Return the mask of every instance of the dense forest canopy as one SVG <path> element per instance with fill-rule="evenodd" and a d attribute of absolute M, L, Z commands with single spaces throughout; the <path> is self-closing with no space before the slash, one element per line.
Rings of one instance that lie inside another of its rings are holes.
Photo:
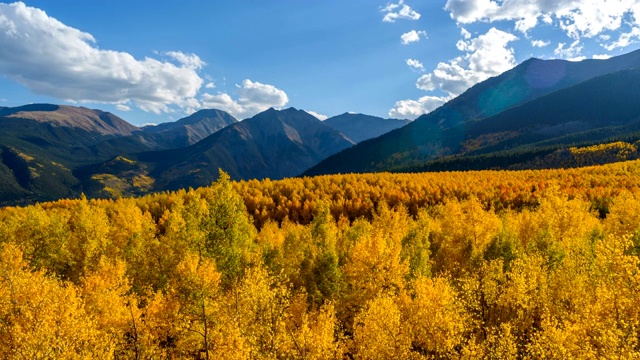
<path fill-rule="evenodd" d="M 112 200 L 75 199 L 0 209 L 0 352 L 3 358 L 93 358 L 310 359 L 347 358 L 369 359 L 488 358 L 632 358 L 640 356 L 640 160 L 567 170 L 487 171 L 450 173 L 339 175 L 296 179 L 233 182 L 224 174 L 209 187 Z"/>

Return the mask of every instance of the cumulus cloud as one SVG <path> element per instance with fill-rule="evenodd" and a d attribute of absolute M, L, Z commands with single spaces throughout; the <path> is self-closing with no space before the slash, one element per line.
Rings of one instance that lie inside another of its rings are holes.
<path fill-rule="evenodd" d="M 193 54 L 187 54 L 177 51 L 170 51 L 165 53 L 166 55 L 172 58 L 185 67 L 188 68 L 197 70 L 200 69 L 206 65 L 206 63 L 200 59 L 197 55 Z"/>
<path fill-rule="evenodd" d="M 595 54 L 591 57 L 594 59 L 601 60 L 605 60 L 611 58 L 611 55 L 605 54 Z"/>
<path fill-rule="evenodd" d="M 404 0 L 399 0 L 399 3 L 390 3 L 385 7 L 382 10 L 385 14 L 383 18 L 383 22 L 390 22 L 392 23 L 399 19 L 418 20 L 421 16 L 420 14 L 404 3 Z"/>
<path fill-rule="evenodd" d="M 66 25 L 37 8 L 29 7 L 21 2 L 10 4 L 0 4 L 0 73 L 26 86 L 36 93 L 66 100 L 120 104 L 130 103 L 146 111 L 158 113 L 171 111 L 170 105 L 186 109 L 197 104 L 196 96 L 203 82 L 197 71 L 205 64 L 197 55 L 174 51 L 164 53 L 170 60 L 164 61 L 152 58 L 137 59 L 128 53 L 101 49 L 96 44 L 96 39 L 90 34 Z"/>
<path fill-rule="evenodd" d="M 490 77 L 498 75 L 516 65 L 513 49 L 507 47 L 510 42 L 517 40 L 517 36 L 491 27 L 488 32 L 475 38 L 459 41 L 457 45 L 459 50 L 466 53 L 462 56 L 457 57 L 447 62 L 440 62 L 434 71 L 419 78 L 416 85 L 420 89 L 428 91 L 439 90 L 454 96 L 460 94 L 471 86 Z"/>
<path fill-rule="evenodd" d="M 424 71 L 424 66 L 419 60 L 409 58 L 411 59 L 406 59 L 406 64 L 411 68 L 418 71 Z"/>
<path fill-rule="evenodd" d="M 329 117 L 327 116 L 313 111 L 307 110 L 304 111 L 322 121 L 326 120 Z"/>
<path fill-rule="evenodd" d="M 549 45 L 550 45 L 550 41 L 537 40 L 533 40 L 531 43 L 532 46 L 535 47 L 545 47 Z"/>
<path fill-rule="evenodd" d="M 426 31 L 420 31 L 412 30 L 408 32 L 401 35 L 401 43 L 404 45 L 419 41 L 421 37 L 423 38 L 427 38 L 427 34 Z"/>
<path fill-rule="evenodd" d="M 254 82 L 246 78 L 240 85 L 236 85 L 238 97 L 237 99 L 232 98 L 229 94 L 225 93 L 212 94 L 204 93 L 201 99 L 201 105 L 206 108 L 214 108 L 226 111 L 235 117 L 240 119 L 244 119 L 250 117 L 271 107 L 278 108 L 285 106 L 289 100 L 286 93 L 272 85 Z"/>
<path fill-rule="evenodd" d="M 447 96 L 435 96 L 431 95 L 422 97 L 417 100 L 410 99 L 398 101 L 390 111 L 388 116 L 397 117 L 403 117 L 413 119 L 421 115 L 432 111 L 461 93 L 473 85 L 490 77 L 495 76 L 510 69 L 516 65 L 513 48 L 508 48 L 509 43 L 518 39 L 514 35 L 491 27 L 486 33 L 474 38 L 466 30 L 462 29 L 462 39 L 458 41 L 457 48 L 466 54 L 457 57 L 447 62 L 440 62 L 432 72 L 421 76 L 417 81 L 416 86 L 420 89 L 427 91 L 441 91 Z"/>
<path fill-rule="evenodd" d="M 636 0 L 609 0 L 605 2 L 601 0 L 583 0 L 561 1 L 539 0 L 507 0 L 503 1 L 489 0 L 448 0 L 445 7 L 455 21 L 464 24 L 477 22 L 514 21 L 516 30 L 525 34 L 538 25 L 540 21 L 546 24 L 551 24 L 555 21 L 561 29 L 565 31 L 568 36 L 576 40 L 582 37 L 592 38 L 606 31 L 614 31 L 620 28 L 626 16 L 630 15 L 633 20 L 633 27 L 640 27 L 640 3 Z"/>
<path fill-rule="evenodd" d="M 580 40 L 575 40 L 567 47 L 565 43 L 559 43 L 554 52 L 557 57 L 572 61 L 580 61 L 585 59 L 586 57 L 579 55 L 582 53 L 583 47 L 580 42 Z"/>
<path fill-rule="evenodd" d="M 630 32 L 621 33 L 618 39 L 609 44 L 605 44 L 604 47 L 606 50 L 611 51 L 617 48 L 623 48 L 628 46 L 636 42 L 640 39 L 640 27 L 633 27 Z"/>
<path fill-rule="evenodd" d="M 434 110 L 448 101 L 453 97 L 449 96 L 445 97 L 429 96 L 425 96 L 415 100 L 405 100 L 397 101 L 394 107 L 388 113 L 391 118 L 405 118 L 413 120 L 422 115 Z"/>
<path fill-rule="evenodd" d="M 463 38 L 467 40 L 471 38 L 472 36 L 470 32 L 464 28 L 461 28 L 461 34 Z"/>
<path fill-rule="evenodd" d="M 205 86 L 205 88 L 210 89 L 215 88 L 216 86 L 214 82 L 208 82 Z"/>

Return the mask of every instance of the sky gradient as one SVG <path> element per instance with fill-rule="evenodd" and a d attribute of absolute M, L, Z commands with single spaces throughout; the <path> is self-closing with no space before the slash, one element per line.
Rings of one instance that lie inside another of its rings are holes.
<path fill-rule="evenodd" d="M 412 119 L 435 108 L 478 82 L 499 74 L 531 57 L 568 59 L 605 58 L 639 49 L 640 35 L 640 0 L 583 0 L 561 1 L 535 0 L 401 0 L 392 2 L 365 0 L 335 1 L 190 1 L 124 1 L 42 0 L 19 3 L 0 3 L 0 106 L 14 106 L 37 102 L 63 103 L 111 111 L 136 125 L 177 120 L 201 108 L 219 108 L 242 120 L 270 107 L 296 107 L 312 112 L 321 118 L 351 111 L 378 116 Z"/>

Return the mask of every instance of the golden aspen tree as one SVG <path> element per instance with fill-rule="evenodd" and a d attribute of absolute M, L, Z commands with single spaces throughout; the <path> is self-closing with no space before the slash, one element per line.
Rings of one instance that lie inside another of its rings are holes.
<path fill-rule="evenodd" d="M 285 237 L 285 232 L 276 222 L 269 220 L 263 224 L 256 238 L 257 245 L 259 246 L 262 258 L 262 262 L 271 273 L 278 273 L 283 270 L 285 259 L 284 249 Z M 284 225 L 282 227 L 285 228 L 288 226 Z"/>
<path fill-rule="evenodd" d="M 233 188 L 228 174 L 221 171 L 218 180 L 204 195 L 208 199 L 209 211 L 209 217 L 205 220 L 203 227 L 206 234 L 205 243 L 205 254 L 214 258 L 221 272 L 223 284 L 229 284 L 240 277 L 250 260 L 254 245 L 256 230 L 246 210 L 243 200 Z"/>
<path fill-rule="evenodd" d="M 593 340 L 598 351 L 598 356 L 604 357 L 613 352 L 625 358 L 640 357 L 639 340 L 637 333 L 640 328 L 640 309 L 638 305 L 640 301 L 640 261 L 636 254 L 628 254 L 629 248 L 633 246 L 633 241 L 629 240 L 629 235 L 623 236 L 610 235 L 605 240 L 596 242 L 595 250 L 594 279 L 597 285 L 589 320 Z"/>
<path fill-rule="evenodd" d="M 272 276 L 262 267 L 255 267 L 248 270 L 236 289 L 232 289 L 226 298 L 226 305 L 231 318 L 236 320 L 243 337 L 249 350 L 249 356 L 254 359 L 269 359 L 293 356 L 293 340 L 287 330 L 288 309 L 291 301 L 290 289 L 280 280 Z"/>
<path fill-rule="evenodd" d="M 634 236 L 640 229 L 640 200 L 636 194 L 625 191 L 618 195 L 609 208 L 609 212 L 604 222 L 605 229 L 608 234 L 612 234 L 617 236 L 621 236 L 629 234 Z M 640 246 L 640 243 L 635 245 L 636 247 Z"/>
<path fill-rule="evenodd" d="M 352 235 L 358 236 L 354 239 L 355 243 L 350 251 L 344 267 L 345 281 L 347 288 L 347 294 L 341 304 L 341 320 L 348 322 L 365 303 L 380 294 L 388 292 L 394 294 L 405 288 L 405 280 L 409 272 L 409 267 L 406 261 L 402 261 L 400 256 L 402 249 L 401 243 L 395 243 L 384 237 L 384 232 L 378 231 L 372 226 L 360 226 L 358 232 Z"/>
<path fill-rule="evenodd" d="M 69 240 L 71 233 L 69 226 L 70 212 L 65 209 L 56 209 L 46 210 L 40 204 L 33 206 L 27 207 L 18 212 L 13 211 L 10 216 L 3 218 L 0 228 L 5 229 L 0 236 L 0 242 L 8 242 L 21 245 L 24 253 L 24 258 L 32 267 L 49 271 L 63 278 L 68 278 L 71 265 L 74 261 L 69 246 Z"/>
<path fill-rule="evenodd" d="M 491 327 L 488 331 L 488 335 L 484 342 L 480 343 L 475 343 L 473 339 L 463 347 L 458 358 L 467 360 L 480 359 L 513 360 L 523 358 L 518 353 L 517 340 L 512 332 L 509 324 L 504 323 L 497 327 Z"/>
<path fill-rule="evenodd" d="M 380 295 L 368 301 L 360 312 L 355 318 L 353 326 L 353 351 L 356 358 L 361 359 L 405 359 L 409 357 L 411 342 L 411 338 L 402 323 L 401 313 L 395 301 L 395 296 L 388 294 L 380 294 Z"/>
<path fill-rule="evenodd" d="M 72 256 L 68 278 L 76 283 L 86 270 L 95 266 L 108 246 L 110 226 L 105 207 L 100 207 L 91 203 L 86 198 L 82 198 L 71 210 L 71 215 L 69 220 L 69 224 L 71 235 L 67 246 Z"/>
<path fill-rule="evenodd" d="M 215 264 L 209 259 L 194 255 L 187 255 L 177 268 L 177 277 L 171 285 L 170 294 L 178 299 L 180 307 L 179 312 L 182 319 L 182 329 L 176 340 L 176 346 L 184 356 L 197 357 L 207 359 L 213 358 L 217 345 L 217 333 L 220 325 L 218 317 L 221 311 L 220 293 L 219 289 L 221 274 L 217 270 Z"/>
<path fill-rule="evenodd" d="M 133 202 L 125 200 L 117 200 L 106 210 L 110 223 L 110 231 L 108 235 L 109 242 L 107 247 L 104 251 L 108 258 L 126 260 L 127 264 L 127 275 L 131 279 L 133 287 L 138 290 L 148 286 L 158 288 L 162 283 L 165 270 L 159 267 L 164 262 L 160 259 L 168 254 L 160 251 L 161 247 L 155 233 L 156 228 L 149 212 L 143 213 Z"/>
<path fill-rule="evenodd" d="M 96 358 L 108 358 L 113 356 L 115 345 L 106 335 L 97 329 L 94 319 L 85 312 L 83 303 L 74 285 L 69 283 L 61 283 L 57 280 L 49 277 L 42 271 L 31 272 L 23 260 L 21 251 L 15 245 L 5 244 L 0 251 L 0 354 L 6 359 L 55 359 Z"/>
<path fill-rule="evenodd" d="M 438 231 L 434 233 L 433 241 L 435 266 L 439 272 L 449 272 L 455 275 L 459 275 L 465 271 L 471 271 L 483 255 L 486 249 L 502 227 L 502 223 L 498 216 L 492 211 L 485 211 L 476 197 L 463 202 L 451 201 L 445 204 L 441 209 Z"/>
<path fill-rule="evenodd" d="M 401 302 L 402 322 L 406 328 L 411 339 L 412 350 L 422 354 L 436 357 L 451 356 L 457 347 L 463 343 L 468 317 L 455 291 L 444 278 L 435 278 L 419 277 L 414 281 L 411 296 L 404 296 Z"/>
<path fill-rule="evenodd" d="M 131 291 L 131 285 L 126 275 L 126 264 L 119 260 L 109 260 L 104 256 L 98 264 L 95 270 L 87 272 L 81 280 L 80 294 L 84 300 L 86 312 L 95 319 L 96 328 L 115 345 L 114 355 L 118 357 L 140 359 L 150 356 L 155 353 L 154 346 L 143 326 L 143 311 L 139 308 L 140 304 L 138 299 Z"/>
<path fill-rule="evenodd" d="M 307 295 L 301 292 L 292 298 L 289 308 L 289 316 L 287 320 L 287 327 L 293 343 L 293 349 L 292 353 L 295 358 L 314 360 L 327 359 L 334 359 L 341 358 L 345 350 L 341 337 L 336 337 L 338 324 L 333 305 L 329 302 L 317 309 L 308 310 Z"/>
<path fill-rule="evenodd" d="M 339 267 L 339 262 L 337 248 L 337 242 L 338 230 L 333 217 L 330 213 L 328 205 L 322 203 L 318 206 L 316 215 L 310 225 L 311 237 L 311 243 L 306 251 L 305 258 L 301 265 L 301 272 L 305 278 L 305 287 L 313 303 L 317 305 L 321 304 L 326 300 L 334 300 L 338 295 L 342 287 L 343 275 Z"/>
<path fill-rule="evenodd" d="M 408 230 L 402 241 L 401 259 L 408 262 L 409 268 L 409 278 L 413 279 L 424 276 L 431 276 L 431 272 L 432 262 L 430 258 L 431 253 L 430 248 L 430 242 L 429 238 L 431 226 L 431 222 L 430 215 L 423 209 L 418 212 L 416 221 L 411 221 L 408 226 Z"/>
<path fill-rule="evenodd" d="M 149 354 L 149 358 L 160 358 L 167 359 L 185 357 L 182 338 L 184 334 L 186 326 L 184 322 L 186 317 L 183 313 L 181 299 L 176 296 L 175 290 L 167 285 L 166 294 L 161 291 L 148 293 L 142 298 L 146 305 L 141 309 L 143 321 L 141 323 L 139 328 L 141 333 L 148 336 L 143 337 L 145 348 Z"/>

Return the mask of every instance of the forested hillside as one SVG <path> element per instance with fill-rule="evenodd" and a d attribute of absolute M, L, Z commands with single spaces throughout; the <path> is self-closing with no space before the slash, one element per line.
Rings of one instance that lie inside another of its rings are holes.
<path fill-rule="evenodd" d="M 240 182 L 231 182 L 224 173 L 211 187 L 115 200 L 74 199 L 0 210 L 0 352 L 3 358 L 199 358 L 203 359 L 344 358 L 372 359 L 485 358 L 632 358 L 640 356 L 640 260 L 640 160 L 569 170 L 490 171 L 430 174 L 373 174 Z"/>
<path fill-rule="evenodd" d="M 570 168 L 585 166 L 600 165 L 619 161 L 634 160 L 639 158 L 640 132 L 632 132 L 620 137 L 615 137 L 603 142 L 599 141 L 592 141 L 580 142 L 578 146 L 567 147 L 563 144 L 541 142 L 536 146 L 525 146 L 515 149 L 477 155 L 448 156 L 419 165 L 413 166 L 402 166 L 391 169 L 396 172 L 455 171 L 468 170 L 491 169 L 508 169 L 512 170 Z"/>
<path fill-rule="evenodd" d="M 476 155 L 516 149 L 522 146 L 536 146 L 537 142 L 547 141 L 574 147 L 576 142 L 602 140 L 639 130 L 640 96 L 637 85 L 640 80 L 640 51 L 602 61 L 590 60 L 579 62 L 531 59 L 502 74 L 479 83 L 437 109 L 420 117 L 408 125 L 371 140 L 366 141 L 330 157 L 304 173 L 314 175 L 354 172 L 371 172 L 388 171 L 400 167 L 415 167 L 444 156 L 457 155 Z"/>

